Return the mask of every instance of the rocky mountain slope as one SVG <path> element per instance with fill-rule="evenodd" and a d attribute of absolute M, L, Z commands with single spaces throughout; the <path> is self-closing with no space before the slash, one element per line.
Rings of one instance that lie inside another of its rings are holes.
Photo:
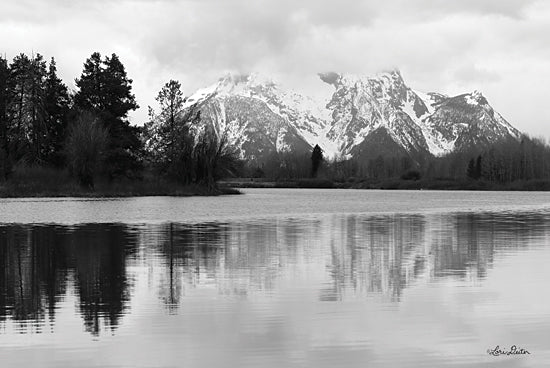
<path fill-rule="evenodd" d="M 238 148 L 243 158 L 262 161 L 274 153 L 289 152 L 308 153 L 315 144 L 319 144 L 328 157 L 354 157 L 360 159 L 374 158 L 378 155 L 409 156 L 418 161 L 429 155 L 440 156 L 453 151 L 465 149 L 471 146 L 484 146 L 502 139 L 518 138 L 521 134 L 489 105 L 485 97 L 477 91 L 452 97 L 436 93 L 420 93 L 407 86 L 399 71 L 395 70 L 370 77 L 325 73 L 319 75 L 319 83 L 327 83 L 335 88 L 331 98 L 326 100 L 302 95 L 282 88 L 279 84 L 256 75 L 240 76 L 227 75 L 212 86 L 198 91 L 187 99 L 186 106 L 200 109 L 203 122 L 214 126 L 218 134 L 227 134 L 231 144 Z"/>

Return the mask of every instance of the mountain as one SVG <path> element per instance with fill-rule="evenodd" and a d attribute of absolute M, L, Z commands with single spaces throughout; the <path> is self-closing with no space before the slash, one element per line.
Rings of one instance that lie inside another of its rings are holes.
<path fill-rule="evenodd" d="M 373 77 L 366 77 L 333 73 L 319 73 L 319 83 L 327 83 L 334 88 L 332 96 L 325 100 L 283 89 L 277 82 L 254 74 L 242 76 L 227 75 L 211 86 L 198 91 L 187 99 L 186 107 L 193 106 L 201 111 L 202 122 L 213 126 L 219 134 L 227 134 L 231 144 L 238 148 L 243 158 L 251 160 L 264 161 L 272 154 L 284 152 L 309 153 L 315 144 L 319 144 L 328 157 L 352 157 L 362 160 L 371 159 L 379 156 L 408 156 L 419 162 L 431 155 L 438 156 L 475 146 L 483 147 L 502 139 L 518 139 L 521 134 L 490 106 L 486 98 L 478 91 L 451 97 L 437 93 L 420 93 L 407 86 L 398 70 L 392 70 Z"/>

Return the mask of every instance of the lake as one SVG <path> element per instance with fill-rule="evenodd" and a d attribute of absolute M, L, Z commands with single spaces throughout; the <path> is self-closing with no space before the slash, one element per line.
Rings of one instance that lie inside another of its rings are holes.
<path fill-rule="evenodd" d="M 156 197 L 113 199 L 0 199 L 0 366 L 12 367 L 467 367 L 474 366 L 537 367 L 550 365 L 550 296 L 547 292 L 550 275 L 550 194 L 535 192 L 477 192 L 276 189 L 244 189 L 241 196 L 172 198 Z M 515 344 L 517 355 L 495 354 L 509 352 Z"/>

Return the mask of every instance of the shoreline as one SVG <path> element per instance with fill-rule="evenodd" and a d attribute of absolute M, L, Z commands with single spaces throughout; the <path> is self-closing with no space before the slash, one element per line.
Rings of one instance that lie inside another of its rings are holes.
<path fill-rule="evenodd" d="M 148 187 L 144 188 L 128 187 L 126 188 L 118 186 L 112 187 L 102 187 L 95 190 L 86 190 L 73 186 L 66 188 L 40 188 L 40 190 L 35 190 L 35 188 L 15 187 L 10 185 L 4 186 L 0 185 L 0 199 L 19 198 L 67 198 L 71 197 L 76 198 L 121 198 L 162 196 L 181 197 L 204 196 L 238 195 L 243 193 L 236 188 L 224 186 L 219 186 L 213 189 L 196 185 L 167 187 L 153 188 Z"/>
<path fill-rule="evenodd" d="M 550 181 L 544 180 L 536 180 L 497 184 L 483 181 L 437 180 L 419 180 L 415 181 L 398 179 L 377 181 L 369 180 L 339 182 L 325 179 L 307 179 L 276 181 L 270 181 L 259 179 L 242 178 L 222 181 L 214 188 L 198 185 L 188 185 L 184 186 L 170 183 L 163 183 L 144 181 L 136 181 L 98 185 L 95 190 L 86 190 L 72 183 L 56 186 L 32 183 L 9 183 L 0 184 L 0 199 L 15 198 L 119 198 L 165 196 L 178 197 L 207 196 L 235 195 L 244 194 L 238 189 L 252 188 L 281 189 L 285 188 L 306 189 L 351 189 L 374 190 L 434 190 L 465 191 L 550 191 Z"/>
<path fill-rule="evenodd" d="M 550 191 L 550 180 L 539 180 L 519 181 L 508 183 L 493 183 L 485 181 L 440 179 L 430 179 L 412 180 L 392 179 L 376 181 L 377 180 L 362 180 L 356 181 L 352 180 L 343 182 L 333 181 L 326 179 L 302 179 L 278 181 L 268 181 L 261 179 L 252 179 L 244 178 L 240 179 L 229 180 L 219 182 L 228 187 L 235 188 L 285 188 L 308 189 L 360 189 L 383 190 L 444 190 L 485 191 Z"/>

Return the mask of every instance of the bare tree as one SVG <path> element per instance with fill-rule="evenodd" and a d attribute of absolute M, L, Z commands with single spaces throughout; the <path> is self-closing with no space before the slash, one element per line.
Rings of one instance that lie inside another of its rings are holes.
<path fill-rule="evenodd" d="M 237 158 L 236 151 L 229 145 L 228 132 L 228 125 L 222 130 L 216 131 L 212 125 L 200 123 L 200 111 L 194 119 L 195 124 L 200 124 L 202 125 L 194 151 L 195 173 L 195 181 L 212 189 L 215 185 L 216 181 L 226 172 L 231 170 L 235 165 Z"/>
<path fill-rule="evenodd" d="M 70 170 L 76 177 L 80 185 L 89 189 L 94 189 L 94 177 L 99 170 L 103 160 L 103 156 L 108 143 L 108 132 L 99 119 L 89 112 L 82 112 L 70 126 L 66 147 L 67 160 Z"/>

